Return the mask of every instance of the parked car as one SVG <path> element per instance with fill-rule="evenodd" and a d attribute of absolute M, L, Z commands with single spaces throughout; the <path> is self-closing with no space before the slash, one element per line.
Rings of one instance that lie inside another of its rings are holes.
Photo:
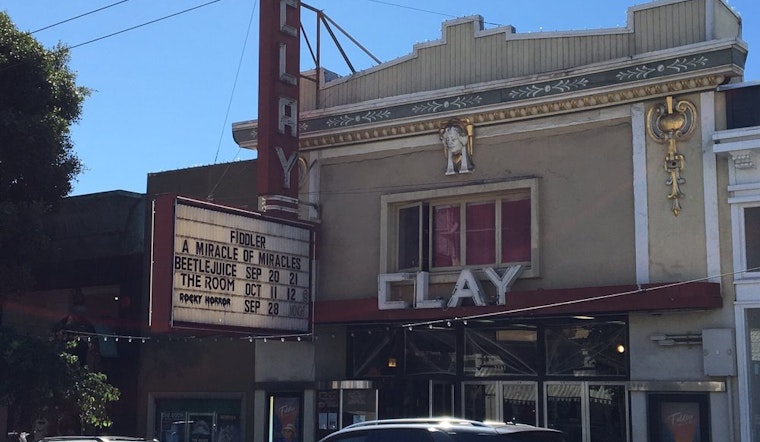
<path fill-rule="evenodd" d="M 323 438 L 320 442 L 565 442 L 564 434 L 560 431 L 523 424 L 496 422 L 484 422 L 452 418 L 421 418 L 419 419 L 395 419 L 367 421 L 351 425 Z"/>
<path fill-rule="evenodd" d="M 100 436 L 90 436 L 86 435 L 84 436 L 51 436 L 42 438 L 39 442 L 160 442 L 156 439 L 150 439 L 138 437 L 116 436 L 110 436 L 106 435 Z"/>

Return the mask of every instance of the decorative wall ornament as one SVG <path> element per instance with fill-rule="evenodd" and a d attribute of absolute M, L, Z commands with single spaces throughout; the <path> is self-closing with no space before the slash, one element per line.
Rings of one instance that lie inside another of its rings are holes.
<path fill-rule="evenodd" d="M 674 104 L 673 96 L 668 96 L 665 103 L 659 103 L 653 106 L 647 113 L 647 131 L 650 137 L 659 143 L 668 144 L 665 160 L 665 169 L 669 176 L 666 183 L 671 189 L 668 199 L 672 200 L 672 211 L 677 217 L 681 210 L 680 199 L 685 196 L 680 187 L 686 181 L 681 175 L 685 162 L 685 156 L 677 151 L 677 141 L 686 138 L 693 130 L 696 125 L 697 111 L 695 105 L 688 101 L 682 100 Z"/>
<path fill-rule="evenodd" d="M 703 56 L 689 58 L 678 58 L 668 64 L 661 63 L 653 67 L 646 65 L 642 65 L 630 68 L 627 70 L 618 72 L 616 77 L 619 81 L 630 80 L 636 80 L 645 79 L 651 74 L 656 72 L 661 73 L 671 71 L 668 73 L 678 73 L 703 67 L 708 64 L 709 59 Z"/>
<path fill-rule="evenodd" d="M 438 100 L 429 101 L 424 103 L 417 104 L 412 107 L 412 112 L 416 114 L 437 112 L 449 110 L 456 110 L 479 105 L 483 98 L 475 94 L 474 96 L 459 96 L 452 99 Z"/>
<path fill-rule="evenodd" d="M 730 154 L 733 161 L 735 169 L 747 169 L 755 167 L 752 152 L 748 150 L 742 150 L 744 151 L 731 152 Z"/>
<path fill-rule="evenodd" d="M 361 114 L 349 115 L 348 114 L 332 118 L 327 121 L 327 127 L 345 127 L 353 124 L 370 123 L 390 118 L 392 115 L 391 110 L 386 109 L 382 110 L 362 112 Z"/>
<path fill-rule="evenodd" d="M 542 95 L 553 93 L 561 93 L 584 88 L 588 86 L 589 82 L 586 77 L 569 80 L 562 80 L 552 83 L 547 83 L 542 86 L 536 85 L 536 84 L 516 89 L 511 90 L 508 94 L 509 97 L 514 99 L 523 98 L 533 98 Z"/>
<path fill-rule="evenodd" d="M 472 161 L 473 149 L 474 127 L 469 119 L 451 119 L 441 125 L 439 132 L 439 136 L 444 148 L 444 154 L 447 160 L 446 175 L 469 173 L 474 169 L 474 165 Z"/>

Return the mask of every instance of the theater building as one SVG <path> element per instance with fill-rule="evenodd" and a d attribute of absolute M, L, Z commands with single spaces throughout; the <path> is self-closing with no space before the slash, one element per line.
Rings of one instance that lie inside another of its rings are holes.
<path fill-rule="evenodd" d="M 734 325 L 736 292 L 732 275 L 738 264 L 732 256 L 736 182 L 729 172 L 729 157 L 714 152 L 714 132 L 726 129 L 726 98 L 720 86 L 741 82 L 747 48 L 741 37 L 741 20 L 722 0 L 655 1 L 629 9 L 626 27 L 593 31 L 521 34 L 509 26 L 485 30 L 482 16 L 465 17 L 443 23 L 440 39 L 415 45 L 407 55 L 346 77 L 323 79 L 324 70 L 310 73 L 318 82 L 302 80 L 298 115 L 301 219 L 317 224 L 318 235 L 313 340 L 298 344 L 313 351 L 313 371 L 298 379 L 313 386 L 293 393 L 304 400 L 304 435 L 316 430 L 315 437 L 362 419 L 443 414 L 537 424 L 563 429 L 571 441 L 661 441 L 678 432 L 690 440 L 739 440 L 739 421 L 750 405 L 740 403 Z M 279 383 L 294 382 L 293 371 L 264 370 L 257 358 L 253 375 L 263 397 Z M 243 147 L 259 150 L 256 121 L 233 123 L 234 138 Z M 312 364 L 312 360 L 277 356 L 278 367 Z M 275 348 L 257 340 L 262 356 Z"/>

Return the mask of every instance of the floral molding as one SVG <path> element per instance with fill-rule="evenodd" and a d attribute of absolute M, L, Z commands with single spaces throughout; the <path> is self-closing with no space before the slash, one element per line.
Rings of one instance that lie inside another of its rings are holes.
<path fill-rule="evenodd" d="M 304 112 L 299 122 L 300 148 L 306 150 L 405 136 L 437 133 L 442 120 L 465 115 L 476 125 L 486 125 L 598 108 L 646 100 L 670 95 L 701 91 L 717 87 L 730 77 L 742 74 L 746 53 L 733 45 L 703 53 L 617 66 L 594 72 L 589 70 L 585 73 L 563 78 L 545 78 L 528 83 L 499 86 L 482 85 L 482 90 L 426 99 L 410 99 L 390 105 L 377 104 L 375 108 L 337 113 L 328 108 L 318 110 L 320 115 L 309 115 L 312 111 Z M 233 124 L 233 136 L 240 146 L 252 148 L 257 144 L 256 121 Z"/>
<path fill-rule="evenodd" d="M 468 114 L 475 125 L 487 125 L 592 109 L 641 101 L 677 93 L 681 94 L 714 88 L 722 84 L 726 77 L 717 75 L 670 82 L 612 92 L 601 93 L 536 104 L 517 106 Z M 349 130 L 334 134 L 317 136 L 301 135 L 300 148 L 306 150 L 382 139 L 425 134 L 438 132 L 442 116 L 433 119 L 380 127 Z"/>

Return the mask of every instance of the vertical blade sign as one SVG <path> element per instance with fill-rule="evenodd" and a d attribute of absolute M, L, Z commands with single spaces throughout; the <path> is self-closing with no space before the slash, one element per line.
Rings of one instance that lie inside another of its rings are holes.
<path fill-rule="evenodd" d="M 273 216 L 294 219 L 298 219 L 298 178 L 296 165 L 298 152 L 298 113 L 300 62 L 300 0 L 261 0 L 260 5 L 260 19 L 258 135 L 257 183 L 259 199 L 259 210 Z"/>

